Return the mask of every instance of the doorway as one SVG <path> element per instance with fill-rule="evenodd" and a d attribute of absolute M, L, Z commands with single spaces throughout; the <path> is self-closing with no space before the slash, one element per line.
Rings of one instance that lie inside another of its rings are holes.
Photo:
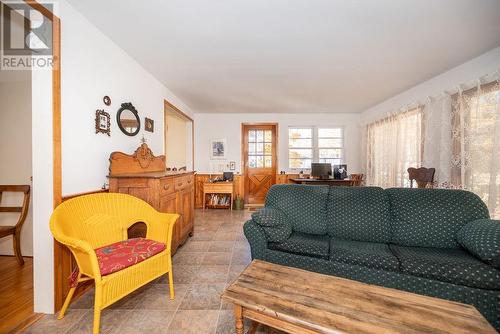
<path fill-rule="evenodd" d="M 246 204 L 263 204 L 268 191 L 272 185 L 276 183 L 277 165 L 277 139 L 278 123 L 266 123 L 250 124 L 242 123 L 242 157 L 244 176 L 244 196 Z"/>
<path fill-rule="evenodd" d="M 33 204 L 31 181 L 33 173 L 32 154 L 32 69 L 26 69 L 18 70 L 12 69 L 0 71 L 0 142 L 0 156 L 5 158 L 0 160 L 0 276 L 2 284 L 0 288 L 0 334 L 15 331 L 24 320 L 34 316 L 33 275 Z M 24 41 L 24 28 L 30 24 L 29 20 L 19 13 L 11 9 L 7 9 L 6 4 L 0 2 L 2 17 L 2 24 L 9 25 L 11 37 L 11 45 L 17 41 Z M 7 11 L 9 15 L 7 20 Z"/>
<path fill-rule="evenodd" d="M 194 120 L 188 116 L 166 100 L 164 102 L 164 153 L 166 157 L 166 164 L 167 168 L 176 169 L 184 169 L 189 171 L 193 170 L 194 164 Z"/>

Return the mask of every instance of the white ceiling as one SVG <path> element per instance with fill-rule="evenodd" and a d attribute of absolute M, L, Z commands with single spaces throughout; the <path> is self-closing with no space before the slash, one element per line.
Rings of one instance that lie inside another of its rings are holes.
<path fill-rule="evenodd" d="M 196 112 L 359 112 L 394 95 L 500 45 L 500 0 L 211 0 L 105 0 L 69 0 L 70 3 L 170 89 Z"/>

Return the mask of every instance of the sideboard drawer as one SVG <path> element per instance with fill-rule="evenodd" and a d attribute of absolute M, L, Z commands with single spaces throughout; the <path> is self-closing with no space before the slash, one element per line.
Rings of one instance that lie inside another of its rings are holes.
<path fill-rule="evenodd" d="M 160 196 L 167 195 L 172 193 L 175 191 L 174 186 L 174 179 L 170 178 L 160 179 Z"/>
<path fill-rule="evenodd" d="M 180 177 L 175 177 L 173 181 L 174 181 L 174 188 L 176 191 L 181 190 L 187 187 L 188 185 L 188 177 L 186 176 L 178 176 Z"/>

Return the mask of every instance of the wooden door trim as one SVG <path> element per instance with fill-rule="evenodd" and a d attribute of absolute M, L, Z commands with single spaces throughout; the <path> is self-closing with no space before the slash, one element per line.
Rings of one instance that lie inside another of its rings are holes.
<path fill-rule="evenodd" d="M 248 127 L 260 127 L 258 126 L 267 127 L 271 126 L 274 127 L 275 137 L 274 146 L 275 146 L 273 158 L 273 164 L 274 176 L 276 176 L 278 170 L 279 142 L 279 123 L 275 122 L 258 122 L 256 123 L 241 123 L 241 166 L 243 181 L 243 186 L 244 202 L 248 204 L 248 186 L 246 181 L 247 175 L 247 167 L 245 163 L 246 156 L 248 155 L 245 146 L 245 129 Z"/>
<path fill-rule="evenodd" d="M 164 153 L 165 157 L 166 155 L 166 129 L 165 127 L 167 122 L 166 121 L 166 109 L 169 108 L 174 109 L 174 111 L 181 115 L 183 117 L 189 120 L 192 124 L 192 140 L 192 170 L 194 170 L 195 156 L 195 148 L 194 143 L 195 135 L 194 137 L 195 129 L 195 124 L 194 119 L 189 116 L 174 105 L 168 101 L 169 100 L 164 99 L 164 110 L 163 115 L 164 127 L 163 131 Z"/>

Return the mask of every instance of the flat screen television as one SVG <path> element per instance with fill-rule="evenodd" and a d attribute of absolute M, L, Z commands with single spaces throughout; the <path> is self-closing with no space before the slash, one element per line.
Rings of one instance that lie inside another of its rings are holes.
<path fill-rule="evenodd" d="M 329 163 L 312 163 L 311 166 L 311 176 L 315 178 L 323 179 L 327 179 L 331 177 L 332 173 L 332 165 Z"/>

